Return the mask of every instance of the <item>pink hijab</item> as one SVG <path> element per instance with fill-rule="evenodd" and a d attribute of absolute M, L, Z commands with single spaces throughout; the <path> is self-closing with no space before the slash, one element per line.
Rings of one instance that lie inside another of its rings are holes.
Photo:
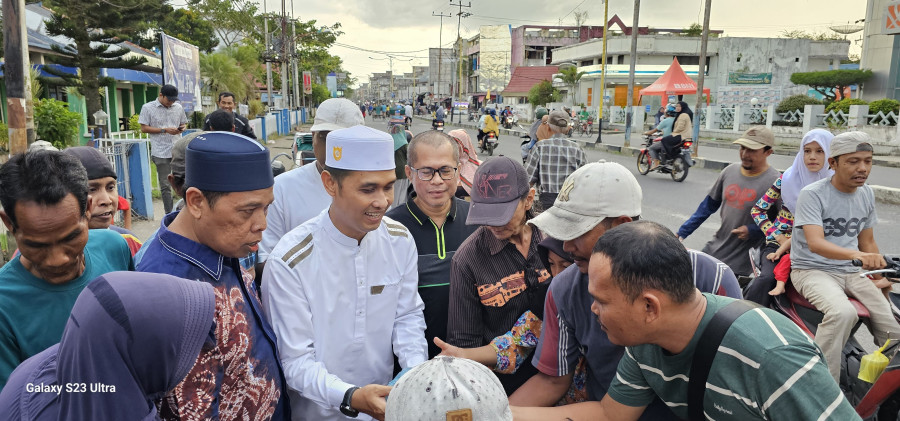
<path fill-rule="evenodd" d="M 456 142 L 459 148 L 460 165 L 459 170 L 460 183 L 466 192 L 471 194 L 472 182 L 475 172 L 482 161 L 478 159 L 475 149 L 469 135 L 464 130 L 456 129 L 448 133 Z"/>

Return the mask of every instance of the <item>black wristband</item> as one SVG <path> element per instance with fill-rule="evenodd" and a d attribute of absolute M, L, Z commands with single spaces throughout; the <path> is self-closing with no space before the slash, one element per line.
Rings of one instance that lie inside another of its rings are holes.
<path fill-rule="evenodd" d="M 351 405 L 352 401 L 352 397 L 355 391 L 359 389 L 359 387 L 355 386 L 350 388 L 346 391 L 342 402 L 340 406 L 340 412 L 346 416 L 354 418 L 359 415 L 359 410 L 353 409 Z"/>

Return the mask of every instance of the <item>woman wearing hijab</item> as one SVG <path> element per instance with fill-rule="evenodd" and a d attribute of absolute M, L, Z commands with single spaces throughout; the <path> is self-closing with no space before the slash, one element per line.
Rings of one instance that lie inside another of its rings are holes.
<path fill-rule="evenodd" d="M 683 141 L 687 141 L 692 139 L 693 131 L 693 114 L 686 102 L 682 101 L 676 103 L 675 108 L 675 120 L 671 134 L 660 140 L 667 155 L 670 159 L 673 157 L 673 148 L 678 145 Z M 654 163 L 654 167 L 660 165 L 657 159 Z"/>
<path fill-rule="evenodd" d="M 756 204 L 751 211 L 754 220 L 766 236 L 766 242 L 761 252 L 765 258 L 761 259 L 760 275 L 748 284 L 744 292 L 744 298 L 767 306 L 771 303 L 771 296 L 783 292 L 783 283 L 776 283 L 774 270 L 789 245 L 794 221 L 792 212 L 795 208 L 801 190 L 806 186 L 821 179 L 829 177 L 835 172 L 828 167 L 827 159 L 833 134 L 823 129 L 813 129 L 804 136 L 800 149 L 791 165 Z M 772 215 L 777 211 L 777 216 Z"/>
<path fill-rule="evenodd" d="M 60 342 L 22 363 L 13 373 L 0 395 L 0 414 L 11 420 L 160 420 L 154 402 L 176 387 L 194 365 L 204 343 L 213 327 L 215 296 L 211 285 L 160 274 L 128 272 L 112 272 L 97 278 L 82 291 L 74 306 Z"/>
<path fill-rule="evenodd" d="M 460 129 L 456 129 L 448 133 L 456 142 L 459 149 L 459 158 L 460 162 L 459 173 L 460 182 L 455 196 L 464 199 L 470 196 L 472 186 L 475 172 L 482 162 L 478 157 L 472 142 L 468 133 Z"/>
<path fill-rule="evenodd" d="M 654 127 L 658 126 L 660 122 L 665 114 L 665 108 L 664 106 L 660 106 L 657 113 L 654 116 Z"/>

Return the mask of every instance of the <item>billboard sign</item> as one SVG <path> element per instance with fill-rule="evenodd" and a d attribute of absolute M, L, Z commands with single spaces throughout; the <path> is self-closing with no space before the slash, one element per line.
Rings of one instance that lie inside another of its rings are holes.
<path fill-rule="evenodd" d="M 754 84 L 772 84 L 772 73 L 744 73 L 728 72 L 728 84 L 746 85 L 747 84 L 753 85 Z"/>
<path fill-rule="evenodd" d="M 312 93 L 312 89 L 311 72 L 309 71 L 304 71 L 303 73 L 302 71 L 303 90 L 304 94 L 310 94 Z"/>
<path fill-rule="evenodd" d="M 179 101 L 187 114 L 201 110 L 200 67 L 199 63 L 200 53 L 198 47 L 167 35 L 161 34 L 163 78 L 163 83 L 173 85 L 179 90 Z"/>
<path fill-rule="evenodd" d="M 900 34 L 900 1 L 895 1 L 887 4 L 887 9 L 885 12 L 884 33 L 889 35 L 893 34 L 894 35 Z"/>

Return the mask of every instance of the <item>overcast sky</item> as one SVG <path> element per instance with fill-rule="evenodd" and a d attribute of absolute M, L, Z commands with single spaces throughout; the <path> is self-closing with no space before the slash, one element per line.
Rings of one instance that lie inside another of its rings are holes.
<path fill-rule="evenodd" d="M 345 68 L 362 83 L 374 72 L 384 72 L 390 68 L 384 52 L 396 52 L 404 56 L 393 59 L 394 74 L 411 71 L 412 65 L 427 65 L 427 49 L 439 46 L 440 20 L 431 13 L 453 14 L 452 18 L 443 18 L 442 43 L 447 47 L 456 37 L 458 7 L 452 7 L 449 0 L 374 1 L 370 0 L 296 0 L 294 4 L 294 17 L 304 20 L 316 19 L 319 24 L 341 23 L 344 34 L 338 38 L 338 43 L 345 46 L 333 46 L 330 51 L 343 59 Z M 722 1 L 713 1 L 710 28 L 724 30 L 726 36 L 777 37 L 784 29 L 799 29 L 812 32 L 830 32 L 829 26 L 851 23 L 866 16 L 866 0 L 784 0 Z M 509 24 L 515 27 L 523 25 L 574 25 L 576 11 L 588 11 L 587 25 L 603 26 L 603 3 L 599 0 L 507 0 L 501 1 L 463 0 L 472 7 L 462 9 L 473 15 L 462 19 L 460 30 L 462 37 L 472 37 L 481 25 Z M 639 26 L 667 28 L 684 28 L 695 22 L 702 23 L 703 0 L 642 0 Z M 629 27 L 632 23 L 634 6 L 633 0 L 610 0 L 609 16 L 618 15 Z M 281 11 L 281 1 L 267 0 L 269 10 Z M 850 36 L 850 40 L 861 38 L 862 32 Z M 859 45 L 853 45 L 850 53 L 859 52 Z M 291 10 L 291 0 L 287 0 L 286 9 Z"/>

